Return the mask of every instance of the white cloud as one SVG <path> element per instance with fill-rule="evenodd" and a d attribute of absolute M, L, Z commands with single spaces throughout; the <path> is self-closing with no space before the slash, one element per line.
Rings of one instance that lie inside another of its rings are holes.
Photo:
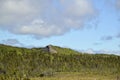
<path fill-rule="evenodd" d="M 24 22 L 26 18 L 32 14 L 32 12 L 34 12 L 32 8 L 29 4 L 30 3 L 28 3 L 24 0 L 19 0 L 21 1 L 17 0 L 4 0 L 0 1 L 0 24 L 7 25 L 11 25 L 17 22 L 17 23 L 21 23 L 22 19 Z"/>
<path fill-rule="evenodd" d="M 90 54 L 112 54 L 119 55 L 120 57 L 120 51 L 116 51 L 103 49 L 98 51 L 92 49 L 89 49 L 85 50 L 80 50 L 80 52 Z"/>
<path fill-rule="evenodd" d="M 95 52 L 92 48 L 90 48 L 86 50 L 77 50 L 80 52 L 90 54 L 96 54 L 96 50 Z"/>
<path fill-rule="evenodd" d="M 111 54 L 120 55 L 120 51 L 116 51 L 103 49 L 104 50 L 96 51 L 98 53 L 107 54 Z"/>
<path fill-rule="evenodd" d="M 94 14 L 94 9 L 92 3 L 91 4 L 90 0 L 61 0 L 63 5 L 61 5 L 65 7 L 65 11 L 67 15 L 71 16 L 72 15 L 78 17 L 85 17 L 83 16 Z"/>
<path fill-rule="evenodd" d="M 42 20 L 33 20 L 35 21 L 31 22 L 31 24 L 24 26 L 19 27 L 16 29 L 17 28 L 13 29 L 14 34 L 15 33 L 16 33 L 20 34 L 18 33 L 23 34 L 28 34 L 35 35 L 36 38 L 37 36 L 44 37 L 50 37 L 52 35 L 59 35 L 63 34 L 64 30 L 64 29 L 55 25 L 50 25 L 45 22 Z"/>
<path fill-rule="evenodd" d="M 96 54 L 96 53 L 93 49 L 89 49 L 85 51 L 85 53 L 92 54 Z"/>
<path fill-rule="evenodd" d="M 48 37 L 57 35 L 61 35 L 67 32 L 72 29 L 79 29 L 84 26 L 84 22 L 85 23 L 87 19 L 89 19 L 93 18 L 96 12 L 91 1 L 89 0 L 62 0 L 56 1 L 57 5 L 54 4 L 54 0 L 33 0 L 0 0 L 0 28 L 3 28 L 13 33 L 18 34 L 27 35 L 31 35 L 39 37 Z"/>
<path fill-rule="evenodd" d="M 36 0 L 32 1 L 34 0 L 0 0 L 0 24 L 5 25 L 12 25 L 16 26 L 16 24 L 23 24 L 27 22 L 28 22 L 33 19 L 37 16 L 41 15 L 42 11 L 46 8 L 43 9 L 44 6 L 47 6 L 48 3 L 45 3 L 45 1 L 41 0 L 40 1 Z M 46 0 L 47 2 L 49 1 L 47 0 Z"/>

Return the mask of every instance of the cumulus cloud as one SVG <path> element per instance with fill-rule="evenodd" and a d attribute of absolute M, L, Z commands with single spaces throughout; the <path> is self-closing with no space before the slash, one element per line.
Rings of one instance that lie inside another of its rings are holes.
<path fill-rule="evenodd" d="M 8 39 L 6 40 L 2 40 L 3 45 L 4 44 L 11 45 L 22 45 L 22 43 L 21 43 L 16 39 Z"/>
<path fill-rule="evenodd" d="M 36 11 L 34 6 L 32 6 L 28 0 L 0 0 L 0 24 L 7 26 L 5 25 L 11 25 L 23 23 L 25 21 L 30 19 L 33 14 L 35 14 Z"/>
<path fill-rule="evenodd" d="M 95 17 L 96 13 L 96 10 L 93 5 L 91 1 L 92 0 L 57 0 L 55 3 L 55 0 L 0 0 L 0 28 L 4 28 L 4 29 L 9 31 L 15 34 L 30 35 L 32 35 L 36 37 L 49 37 L 59 35 L 61 35 L 71 30 L 72 29 L 79 29 L 82 27 L 83 27 L 87 20 L 90 20 Z"/>
<path fill-rule="evenodd" d="M 23 34 L 29 34 L 39 36 L 40 35 L 42 37 L 48 37 L 52 35 L 59 35 L 63 34 L 64 29 L 61 27 L 56 26 L 58 25 L 49 25 L 45 22 L 42 20 L 36 20 L 32 22 L 31 23 L 31 24 L 19 27 L 16 29 L 17 28 L 13 29 L 14 32 L 20 34 L 18 33 Z"/>
<path fill-rule="evenodd" d="M 94 14 L 94 10 L 93 10 L 93 7 L 89 0 L 69 0 L 69 1 L 68 0 L 61 0 L 62 4 L 63 7 L 65 7 L 65 13 L 70 16 L 70 15 L 79 16 L 83 17 L 87 15 L 91 15 L 91 14 Z M 69 15 L 69 14 L 71 14 Z"/>

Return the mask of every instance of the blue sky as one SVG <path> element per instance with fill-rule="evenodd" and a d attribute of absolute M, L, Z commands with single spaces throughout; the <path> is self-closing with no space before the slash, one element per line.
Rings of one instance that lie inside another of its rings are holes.
<path fill-rule="evenodd" d="M 1 44 L 5 44 L 17 46 L 30 47 L 38 47 L 45 46 L 50 44 L 59 46 L 64 47 L 68 47 L 73 49 L 92 53 L 99 52 L 109 53 L 116 54 L 120 55 L 120 0 L 19 0 L 0 0 L 0 42 Z"/>

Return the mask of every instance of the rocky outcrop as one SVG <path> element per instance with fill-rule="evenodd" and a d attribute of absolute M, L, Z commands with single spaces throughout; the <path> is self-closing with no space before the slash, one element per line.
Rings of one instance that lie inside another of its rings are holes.
<path fill-rule="evenodd" d="M 46 46 L 43 50 L 49 53 L 57 53 L 57 52 L 53 47 L 52 45 L 47 45 L 49 46 Z"/>

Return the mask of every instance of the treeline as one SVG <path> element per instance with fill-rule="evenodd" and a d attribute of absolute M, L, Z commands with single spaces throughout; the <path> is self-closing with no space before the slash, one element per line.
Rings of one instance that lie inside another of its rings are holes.
<path fill-rule="evenodd" d="M 34 49 L 32 49 L 18 48 L 7 46 L 0 46 L 0 80 L 20 80 L 23 78 L 38 77 L 46 75 L 44 74 L 52 75 L 54 71 L 55 72 L 81 72 L 85 73 L 86 72 L 91 73 L 108 74 L 120 74 L 120 56 L 110 55 L 106 55 L 94 54 L 96 55 L 88 54 L 80 54 L 82 53 L 75 54 L 70 54 L 75 51 L 69 50 L 71 51 L 67 51 L 70 49 L 64 50 L 61 52 L 65 54 L 61 54 L 60 51 L 61 50 L 62 50 L 62 47 L 59 51 L 59 53 L 55 54 L 44 52 L 42 50 Z M 64 53 L 63 51 L 68 52 L 70 53 Z"/>

